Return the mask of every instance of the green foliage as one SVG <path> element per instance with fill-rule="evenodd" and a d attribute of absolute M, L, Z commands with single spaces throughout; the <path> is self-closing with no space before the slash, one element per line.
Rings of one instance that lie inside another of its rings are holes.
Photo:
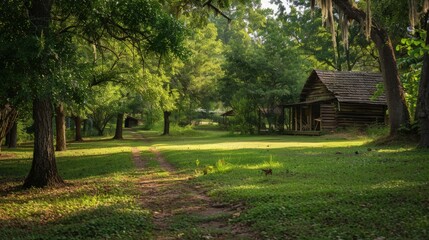
<path fill-rule="evenodd" d="M 91 119 L 95 128 L 97 129 L 99 136 L 103 135 L 104 130 L 109 122 L 118 112 L 118 105 L 120 102 L 121 96 L 119 92 L 119 86 L 108 85 L 108 86 L 100 88 L 101 87 L 94 87 L 93 94 L 88 105 L 90 113 L 88 115 Z"/>
<path fill-rule="evenodd" d="M 247 133 L 252 133 L 257 125 L 254 116 L 259 110 L 262 114 L 262 118 L 267 120 L 269 129 L 273 130 L 278 127 L 277 122 L 278 115 L 275 114 L 275 109 L 279 104 L 295 100 L 306 77 L 306 73 L 309 69 L 305 60 L 287 33 L 288 29 L 284 28 L 281 22 L 270 18 L 266 18 L 263 10 L 240 9 L 236 17 L 249 18 L 249 24 L 244 32 L 241 21 L 232 26 L 228 46 L 226 50 L 225 77 L 219 80 L 219 93 L 225 106 L 231 106 L 236 113 L 236 125 L 240 128 L 235 130 Z"/>
<path fill-rule="evenodd" d="M 222 173 L 226 172 L 227 169 L 228 171 L 227 163 L 224 159 L 220 159 L 216 162 L 215 167 L 216 171 Z"/>
<path fill-rule="evenodd" d="M 230 121 L 231 127 L 231 131 L 235 132 L 238 131 L 242 134 L 253 134 L 257 131 L 258 117 L 256 110 L 256 103 L 247 97 L 242 95 L 236 94 L 233 98 L 231 104 L 234 110 L 234 115 Z"/>
<path fill-rule="evenodd" d="M 340 24 L 335 28 L 336 40 L 337 49 L 332 48 L 332 36 L 328 29 L 322 25 L 321 11 L 311 11 L 307 1 L 295 1 L 295 6 L 291 6 L 289 12 L 280 14 L 279 17 L 283 25 L 282 30 L 288 33 L 294 43 L 302 52 L 302 54 L 306 55 L 312 63 L 313 68 L 318 69 L 322 69 L 344 71 L 360 70 L 361 71 L 373 71 L 378 69 L 378 63 L 376 57 L 374 45 L 367 41 L 362 31 L 361 27 L 351 21 L 348 32 L 348 49 L 345 45 L 341 29 Z M 335 13 L 335 21 L 341 21 L 337 19 L 339 14 Z"/>
<path fill-rule="evenodd" d="M 429 51 L 429 46 L 426 46 L 425 42 L 426 36 L 426 32 L 421 30 L 417 32 L 418 38 L 403 38 L 400 44 L 396 46 L 396 50 L 405 53 L 406 55 L 398 59 L 398 67 L 402 70 L 401 77 L 401 81 L 405 91 L 405 97 L 412 117 L 415 117 L 416 108 L 417 104 L 419 83 L 421 76 L 421 71 L 423 63 L 423 55 Z"/>

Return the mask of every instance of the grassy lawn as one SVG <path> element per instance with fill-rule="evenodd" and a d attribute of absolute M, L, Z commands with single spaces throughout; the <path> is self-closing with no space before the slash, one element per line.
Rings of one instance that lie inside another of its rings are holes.
<path fill-rule="evenodd" d="M 29 169 L 31 165 L 31 146 L 23 146 L 16 150 L 4 150 L 3 153 L 14 154 L 14 159 L 0 159 L 0 239 L 149 239 L 151 232 L 151 213 L 141 207 L 138 202 L 139 192 L 135 185 L 142 173 L 135 170 L 130 153 L 130 147 L 141 145 L 141 142 L 125 141 L 99 140 L 82 143 L 71 143 L 67 151 L 56 154 L 60 175 L 68 182 L 64 188 L 54 188 L 22 190 L 18 188 Z"/>
<path fill-rule="evenodd" d="M 191 183 L 202 187 L 211 196 L 219 202 L 234 205 L 240 204 L 245 207 L 238 210 L 233 221 L 246 224 L 266 239 L 429 239 L 429 151 L 415 149 L 408 145 L 383 147 L 369 146 L 367 138 L 350 138 L 338 135 L 327 135 L 319 137 L 281 136 L 239 136 L 217 131 L 189 131 L 177 133 L 170 137 L 160 136 L 157 132 L 142 132 L 151 143 L 130 140 L 120 141 L 104 140 L 70 144 L 68 151 L 57 154 L 58 166 L 67 186 L 63 188 L 21 190 L 15 189 L 30 168 L 31 146 L 24 146 L 12 151 L 3 149 L 3 153 L 14 154 L 12 159 L 0 159 L 0 239 L 151 239 L 151 213 L 138 204 L 139 191 L 136 185 L 140 176 L 152 172 L 136 170 L 133 166 L 130 147 L 138 147 L 146 156 L 149 145 L 158 149 L 179 171 L 192 177 Z M 260 169 L 272 169 L 272 175 L 265 175 Z"/>

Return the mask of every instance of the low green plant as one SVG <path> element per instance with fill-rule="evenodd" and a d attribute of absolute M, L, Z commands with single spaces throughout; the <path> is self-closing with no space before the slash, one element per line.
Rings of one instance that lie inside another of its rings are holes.
<path fill-rule="evenodd" d="M 217 172 L 221 172 L 222 173 L 224 172 L 229 168 L 226 166 L 227 164 L 224 159 L 220 159 L 216 162 L 215 167 Z"/>

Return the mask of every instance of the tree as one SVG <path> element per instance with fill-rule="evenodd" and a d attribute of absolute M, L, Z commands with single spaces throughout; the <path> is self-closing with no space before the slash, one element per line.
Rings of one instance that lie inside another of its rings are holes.
<path fill-rule="evenodd" d="M 315 68 L 322 69 L 334 69 L 340 71 L 350 71 L 354 70 L 367 71 L 372 71 L 379 68 L 378 59 L 376 56 L 374 46 L 367 41 L 361 32 L 360 27 L 351 23 L 347 39 L 347 47 L 345 47 L 344 40 L 341 36 L 341 29 L 338 25 L 335 29 L 335 39 L 336 45 L 344 47 L 333 48 L 331 35 L 322 24 L 322 20 L 320 12 L 313 12 L 309 10 L 298 10 L 297 7 L 303 7 L 299 5 L 296 7 L 292 5 L 288 13 L 281 13 L 278 17 L 282 24 L 281 30 L 290 37 L 295 45 L 302 50 L 302 54 L 307 55 Z M 336 21 L 338 21 L 339 14 L 334 14 Z"/>
<path fill-rule="evenodd" d="M 6 105 L 1 106 L 0 111 L 0 151 L 1 149 L 1 144 L 3 139 L 13 126 L 16 121 L 18 114 L 17 110 L 12 107 L 8 104 L 4 104 Z"/>
<path fill-rule="evenodd" d="M 97 1 L 85 0 L 78 5 L 73 1 L 32 0 L 34 1 L 6 1 L 0 6 L 2 14 L 0 18 L 0 39 L 1 51 L 0 56 L 8 56 L 2 59 L 1 70 L 6 80 L 1 82 L 1 88 L 13 89 L 13 83 L 19 83 L 25 91 L 13 91 L 19 95 L 12 98 L 13 102 L 17 102 L 22 99 L 31 100 L 33 104 L 33 116 L 35 124 L 35 137 L 32 167 L 24 183 L 24 187 L 41 187 L 63 183 L 57 172 L 55 156 L 53 149 L 52 127 L 53 105 L 55 96 L 63 95 L 59 86 L 69 85 L 73 87 L 74 82 L 59 76 L 57 71 L 59 64 L 68 65 L 67 61 L 63 62 L 72 52 L 70 47 L 74 37 L 83 39 L 96 45 L 100 39 L 111 38 L 121 41 L 129 41 L 140 55 L 148 53 L 167 54 L 171 52 L 180 54 L 181 49 L 180 45 L 184 34 L 183 28 L 179 22 L 163 12 L 160 5 L 156 1 L 144 0 Z"/>
<path fill-rule="evenodd" d="M 251 12 L 256 22 L 249 21 L 248 33 L 238 27 L 230 38 L 229 47 L 226 53 L 226 62 L 224 66 L 225 76 L 220 82 L 219 90 L 227 107 L 232 105 L 236 115 L 236 119 L 244 129 L 250 129 L 243 121 L 250 121 L 246 124 L 258 122 L 250 119 L 255 114 L 249 114 L 252 112 L 261 113 L 264 118 L 264 122 L 267 121 L 269 130 L 282 129 L 283 123 L 276 113 L 276 109 L 281 103 L 288 102 L 295 100 L 301 86 L 306 77 L 304 74 L 309 70 L 306 66 L 306 61 L 301 57 L 301 53 L 286 33 L 282 27 L 282 23 L 269 17 L 258 24 L 257 23 L 264 12 Z M 246 98 L 246 100 L 238 100 L 236 99 Z M 251 111 L 251 107 L 257 108 Z"/>
<path fill-rule="evenodd" d="M 209 109 L 211 103 L 217 100 L 217 91 L 216 93 L 217 80 L 224 76 L 224 72 L 221 66 L 224 61 L 223 50 L 223 44 L 218 38 L 216 25 L 209 23 L 205 26 L 194 30 L 193 34 L 185 41 L 185 46 L 189 52 L 189 56 L 178 64 L 176 73 L 171 76 L 171 87 L 178 90 L 179 95 L 177 102 L 177 108 L 176 115 L 179 122 L 190 124 L 197 108 Z"/>
<path fill-rule="evenodd" d="M 12 127 L 9 131 L 6 138 L 7 139 L 6 144 L 7 147 L 10 148 L 15 148 L 17 147 L 18 129 L 17 130 L 18 124 L 16 119 Z"/>
<path fill-rule="evenodd" d="M 419 87 L 418 100 L 417 111 L 417 115 L 419 123 L 420 131 L 420 136 L 419 147 L 425 148 L 429 148 L 429 54 L 427 48 L 425 52 L 424 52 L 422 69 L 420 82 Z M 429 46 L 429 28 L 428 17 L 429 13 L 426 9 L 425 23 L 426 27 L 426 32 L 425 47 Z"/>
<path fill-rule="evenodd" d="M 55 112 L 56 140 L 56 151 L 64 151 L 67 149 L 66 144 L 66 133 L 65 116 L 64 107 L 62 103 L 59 103 L 55 108 Z"/>
<path fill-rule="evenodd" d="M 399 72 L 397 67 L 395 53 L 387 31 L 375 20 L 371 16 L 370 11 L 364 11 L 356 7 L 349 0 L 328 0 L 326 1 L 318 1 L 320 4 L 324 13 L 323 19 L 324 17 L 333 30 L 334 23 L 332 6 L 335 5 L 339 11 L 347 17 L 347 19 L 353 19 L 365 28 L 367 36 L 371 38 L 375 45 L 379 55 L 381 71 L 383 77 L 386 94 L 389 113 L 390 129 L 390 135 L 395 137 L 401 126 L 409 126 L 410 120 L 408 109 L 405 100 L 403 89 L 400 82 Z M 312 7 L 315 5 L 316 0 L 311 0 Z M 367 1 L 367 9 L 370 9 L 369 5 L 370 1 Z M 330 34 L 335 34 L 332 30 Z"/>
<path fill-rule="evenodd" d="M 422 28 L 425 30 L 421 32 L 424 43 L 421 41 L 416 41 L 421 47 L 419 50 L 417 55 L 423 55 L 421 75 L 418 94 L 416 116 L 418 120 L 419 126 L 420 140 L 418 146 L 424 148 L 429 148 L 429 21 L 429 0 L 424 0 L 421 9 L 422 7 L 421 15 L 423 15 Z M 409 6 L 410 10 L 410 24 L 412 29 L 414 29 L 416 20 L 418 22 L 420 17 L 417 11 L 417 2 L 413 0 L 409 2 L 412 6 Z"/>

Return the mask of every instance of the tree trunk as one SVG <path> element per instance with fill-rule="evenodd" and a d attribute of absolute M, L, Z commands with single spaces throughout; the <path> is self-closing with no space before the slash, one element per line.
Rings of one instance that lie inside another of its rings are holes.
<path fill-rule="evenodd" d="M 117 115 L 116 128 L 114 137 L 112 138 L 115 139 L 119 139 L 119 140 L 123 139 L 123 125 L 124 113 L 120 113 L 118 114 Z"/>
<path fill-rule="evenodd" d="M 18 114 L 18 113 L 15 108 L 14 108 L 8 104 L 6 104 L 0 107 L 0 152 L 1 150 L 1 144 L 3 139 L 7 134 L 12 127 L 15 121 Z"/>
<path fill-rule="evenodd" d="M 13 125 L 8 134 L 8 142 L 7 144 L 8 148 L 16 148 L 17 146 L 17 121 L 15 121 Z"/>
<path fill-rule="evenodd" d="M 280 115 L 278 119 L 278 127 L 279 133 L 284 133 L 285 117 L 285 112 L 283 107 L 281 107 L 280 110 Z"/>
<path fill-rule="evenodd" d="M 89 129 L 88 123 L 88 119 L 84 119 L 86 120 L 83 120 L 83 129 L 82 129 L 85 134 L 86 134 Z"/>
<path fill-rule="evenodd" d="M 64 183 L 62 179 L 59 175 L 56 164 L 55 154 L 53 142 L 53 134 L 52 119 L 53 111 L 50 99 L 35 99 L 33 102 L 33 115 L 35 130 L 34 148 L 32 165 L 29 173 L 24 182 L 23 188 L 52 186 Z"/>
<path fill-rule="evenodd" d="M 170 118 L 171 112 L 169 111 L 164 111 L 164 130 L 162 135 L 169 135 L 170 133 Z"/>
<path fill-rule="evenodd" d="M 383 28 L 377 31 L 373 31 L 372 38 L 376 45 L 379 55 L 386 94 L 389 114 L 390 126 L 390 136 L 395 136 L 401 126 L 408 127 L 410 124 L 410 118 L 408 108 L 406 104 L 403 88 L 401 84 L 395 56 L 390 40 Z"/>
<path fill-rule="evenodd" d="M 10 142 L 10 134 L 11 128 L 8 133 L 7 131 L 7 133 L 5 137 L 4 136 L 5 141 L 3 145 L 4 146 L 8 146 Z"/>
<path fill-rule="evenodd" d="M 383 77 L 386 94 L 389 113 L 390 129 L 390 135 L 395 136 L 401 126 L 409 126 L 410 122 L 409 112 L 406 103 L 402 86 L 400 82 L 399 73 L 397 68 L 395 54 L 389 37 L 386 31 L 374 21 L 372 21 L 371 28 L 371 39 L 375 44 L 379 54 L 382 75 Z M 353 7 L 349 0 L 333 0 L 334 4 L 346 15 L 350 18 L 356 20 L 359 24 L 364 27 L 366 14 L 361 10 Z"/>
<path fill-rule="evenodd" d="M 419 89 L 417 107 L 417 115 L 418 119 L 419 127 L 420 138 L 418 146 L 422 148 L 429 148 L 429 55 L 426 51 L 423 58 L 423 63 L 421 77 L 419 85 Z M 428 15 L 429 13 L 426 13 L 426 30 L 427 34 L 425 42 L 427 47 L 429 44 L 429 23 L 427 23 Z"/>
<path fill-rule="evenodd" d="M 56 117 L 55 115 L 56 127 L 56 151 L 64 151 L 67 149 L 66 144 L 66 135 L 65 116 L 63 104 L 60 103 L 55 109 Z"/>
<path fill-rule="evenodd" d="M 75 123 L 75 141 L 80 142 L 82 142 L 83 141 L 81 127 L 82 129 L 82 120 L 80 116 L 73 116 L 73 119 Z"/>
<path fill-rule="evenodd" d="M 94 127 L 97 131 L 97 135 L 99 136 L 103 136 L 104 132 L 104 128 L 95 126 Z"/>

